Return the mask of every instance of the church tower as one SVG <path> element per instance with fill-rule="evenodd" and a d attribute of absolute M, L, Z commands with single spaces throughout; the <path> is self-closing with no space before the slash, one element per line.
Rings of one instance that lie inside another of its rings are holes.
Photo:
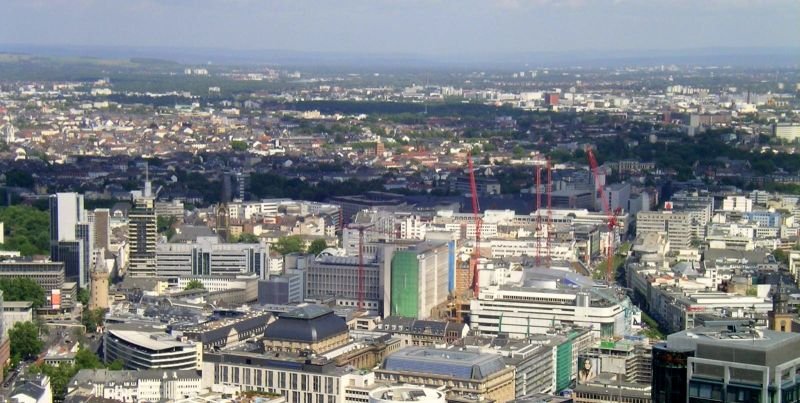
<path fill-rule="evenodd" d="M 789 310 L 789 297 L 783 290 L 783 285 L 781 280 L 772 296 L 773 308 L 769 315 L 769 329 L 782 332 L 792 332 L 792 320 L 794 319 L 794 315 Z"/>

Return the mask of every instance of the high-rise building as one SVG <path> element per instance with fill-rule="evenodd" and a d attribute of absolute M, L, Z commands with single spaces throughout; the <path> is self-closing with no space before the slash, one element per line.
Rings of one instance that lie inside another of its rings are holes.
<path fill-rule="evenodd" d="M 690 217 L 691 236 L 695 238 L 702 238 L 705 234 L 705 230 L 706 226 L 711 220 L 714 208 L 714 197 L 706 191 L 696 191 L 687 190 L 674 193 L 668 202 L 670 209 L 688 213 Z"/>
<path fill-rule="evenodd" d="M 83 204 L 84 200 L 82 195 L 75 193 L 58 193 L 50 196 L 49 202 L 50 214 L 50 234 L 51 248 L 55 246 L 58 241 L 74 239 L 75 225 L 84 218 L 84 208 Z"/>
<path fill-rule="evenodd" d="M 384 303 L 389 304 L 391 315 L 417 318 L 420 319 L 430 317 L 432 309 L 446 301 L 449 285 L 449 250 L 447 242 L 422 242 L 407 250 L 395 251 L 391 261 L 391 284 L 388 298 L 384 297 Z"/>
<path fill-rule="evenodd" d="M 76 193 L 58 193 L 50 196 L 49 202 L 50 208 L 50 244 L 51 260 L 65 262 L 65 275 L 68 280 L 77 282 L 80 287 L 87 287 L 89 280 L 89 272 L 92 261 L 92 254 L 94 246 L 94 230 L 84 206 L 84 196 Z"/>
<path fill-rule="evenodd" d="M 133 277 L 152 277 L 156 276 L 156 246 L 158 233 L 157 232 L 157 217 L 155 211 L 154 198 L 145 196 L 134 199 L 134 207 L 130 211 L 128 217 L 129 266 L 128 273 Z"/>
<path fill-rule="evenodd" d="M 672 248 L 678 249 L 688 247 L 692 239 L 692 218 L 690 212 L 682 211 L 665 210 L 663 211 L 640 211 L 636 216 L 636 230 L 637 236 L 641 234 L 650 232 L 661 233 L 666 233 Z"/>
<path fill-rule="evenodd" d="M 64 265 L 64 272 L 65 280 L 69 282 L 78 282 L 82 265 L 84 258 L 82 254 L 83 250 L 83 242 L 76 240 L 71 240 L 69 241 L 63 240 L 57 242 L 55 249 L 51 251 L 51 260 L 58 262 L 62 262 Z"/>
<path fill-rule="evenodd" d="M 237 172 L 235 176 L 236 176 L 236 197 L 240 200 L 245 200 L 246 189 L 249 178 L 249 174 L 245 172 Z"/>
<path fill-rule="evenodd" d="M 306 293 L 308 298 L 319 298 L 334 297 L 340 305 L 351 306 L 357 306 L 359 298 L 363 297 L 365 309 L 371 311 L 379 311 L 383 292 L 383 273 L 379 264 L 373 259 L 364 259 L 363 266 L 363 287 L 359 288 L 359 262 L 358 257 L 346 256 L 319 256 L 309 262 L 306 272 Z"/>
<path fill-rule="evenodd" d="M 604 191 L 606 192 L 606 198 L 610 210 L 615 211 L 619 210 L 630 211 L 629 204 L 631 196 L 631 185 L 627 183 L 617 183 L 606 186 Z M 602 206 L 597 206 L 602 209 Z"/>
<path fill-rule="evenodd" d="M 109 209 L 96 209 L 92 212 L 94 228 L 94 244 L 95 248 L 101 248 L 107 250 L 110 244 L 110 213 Z"/>
<path fill-rule="evenodd" d="M 251 273 L 259 274 L 264 279 L 268 271 L 269 246 L 264 243 L 221 243 L 216 236 L 210 237 L 200 236 L 195 243 L 165 243 L 159 244 L 155 247 L 156 263 L 156 274 L 160 277 L 174 278 L 179 277 L 204 276 L 234 276 Z"/>
<path fill-rule="evenodd" d="M 687 390 L 686 385 L 688 382 L 686 375 L 686 370 L 688 363 L 688 358 L 694 356 L 694 350 L 689 348 L 680 349 L 674 348 L 669 348 L 666 343 L 660 343 L 652 346 L 652 402 L 657 403 L 687 402 Z"/>
<path fill-rule="evenodd" d="M 667 336 L 667 342 L 654 347 L 652 396 L 654 402 L 684 402 L 695 403 L 718 402 L 797 402 L 800 395 L 800 384 L 797 380 L 797 371 L 800 366 L 800 334 L 760 330 L 733 322 L 727 325 L 694 328 Z"/>
<path fill-rule="evenodd" d="M 94 245 L 93 224 L 87 221 L 78 222 L 75 227 L 75 239 L 80 242 L 80 255 L 81 259 L 79 277 L 78 283 L 81 288 L 87 288 L 90 280 L 90 271 L 93 263 L 94 251 Z"/>

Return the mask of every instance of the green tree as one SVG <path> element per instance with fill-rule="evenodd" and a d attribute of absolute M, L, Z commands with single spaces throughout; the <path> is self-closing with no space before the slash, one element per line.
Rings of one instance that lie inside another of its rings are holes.
<path fill-rule="evenodd" d="M 206 289 L 205 288 L 202 282 L 198 280 L 194 279 L 187 283 L 187 285 L 184 290 L 204 289 Z"/>
<path fill-rule="evenodd" d="M 653 339 L 662 340 L 666 338 L 664 333 L 662 332 L 658 323 L 652 318 L 644 312 L 642 312 L 642 319 L 644 323 L 645 327 L 643 332 L 646 337 Z"/>
<path fill-rule="evenodd" d="M 80 288 L 78 291 L 77 296 L 77 300 L 82 303 L 84 307 L 88 305 L 90 297 L 90 293 L 88 289 L 86 288 Z"/>
<path fill-rule="evenodd" d="M 173 216 L 157 216 L 157 231 L 161 234 L 165 235 L 168 240 L 175 235 L 174 225 L 177 219 Z"/>
<path fill-rule="evenodd" d="M 103 363 L 101 361 L 98 356 L 88 349 L 80 348 L 75 356 L 75 366 L 81 369 L 100 369 L 104 367 Z"/>
<path fill-rule="evenodd" d="M 515 158 L 521 158 L 525 156 L 525 151 L 521 146 L 517 145 L 512 149 L 512 153 Z"/>
<path fill-rule="evenodd" d="M 316 239 L 310 244 L 308 248 L 307 253 L 315 255 L 317 255 L 328 247 L 327 242 L 323 239 Z"/>
<path fill-rule="evenodd" d="M 0 208 L 0 222 L 4 222 L 5 234 L 5 243 L 0 246 L 4 250 L 16 250 L 25 256 L 49 254 L 49 214 L 30 206 L 15 205 L 10 207 Z"/>
<path fill-rule="evenodd" d="M 79 371 L 74 365 L 65 363 L 57 366 L 46 364 L 42 364 L 31 366 L 30 371 L 33 373 L 39 373 L 47 375 L 50 379 L 51 387 L 53 395 L 53 401 L 63 401 L 67 391 L 67 387 L 71 378 Z"/>
<path fill-rule="evenodd" d="M 10 346 L 12 359 L 17 362 L 36 357 L 41 351 L 44 345 L 43 341 L 40 340 L 38 327 L 32 322 L 27 321 L 25 322 L 17 322 L 9 331 L 9 338 L 11 342 Z"/>
<path fill-rule="evenodd" d="M 29 171 L 25 170 L 15 169 L 10 169 L 6 174 L 6 185 L 12 187 L 33 188 L 34 184 L 34 179 L 32 175 Z"/>
<path fill-rule="evenodd" d="M 780 249 L 776 249 L 772 253 L 776 260 L 777 261 L 782 264 L 787 265 L 789 264 L 789 258 L 788 254 L 784 251 Z"/>
<path fill-rule="evenodd" d="M 274 250 L 283 255 L 294 253 L 302 253 L 304 250 L 304 243 L 301 237 L 296 235 L 281 237 L 274 245 Z"/>
<path fill-rule="evenodd" d="M 96 354 L 89 350 L 81 347 L 76 354 L 74 364 L 63 364 L 56 366 L 42 363 L 30 367 L 31 372 L 45 374 L 50 378 L 54 401 L 63 401 L 66 394 L 69 381 L 82 369 L 101 369 L 105 367 Z M 122 362 L 115 361 L 110 364 L 108 369 L 116 370 L 123 368 Z"/>
<path fill-rule="evenodd" d="M 11 301 L 28 301 L 32 302 L 34 308 L 39 308 L 43 306 L 45 302 L 45 293 L 43 288 L 32 279 L 19 277 L 17 278 L 6 278 L 0 279 L 0 289 L 3 293 L 4 300 Z"/>
<path fill-rule="evenodd" d="M 248 149 L 248 145 L 245 141 L 235 140 L 230 143 L 232 150 L 237 151 L 245 151 Z"/>
<path fill-rule="evenodd" d="M 96 332 L 96 328 L 103 326 L 106 311 L 100 307 L 96 309 L 92 310 L 85 309 L 83 313 L 82 323 L 86 328 L 86 332 L 92 333 Z"/>
<path fill-rule="evenodd" d="M 249 233 L 241 233 L 237 239 L 236 238 L 236 242 L 241 243 L 259 243 L 261 239 L 257 236 L 253 234 Z"/>

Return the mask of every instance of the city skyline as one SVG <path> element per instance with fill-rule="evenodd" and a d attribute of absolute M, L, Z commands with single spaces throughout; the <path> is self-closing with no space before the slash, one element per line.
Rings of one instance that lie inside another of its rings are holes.
<path fill-rule="evenodd" d="M 800 0 L 212 0 L 5 0 L 0 15 L 0 202 L 0 394 L 15 402 L 347 403 L 446 402 L 653 403 L 758 402 L 800 403 L 800 57 Z"/>

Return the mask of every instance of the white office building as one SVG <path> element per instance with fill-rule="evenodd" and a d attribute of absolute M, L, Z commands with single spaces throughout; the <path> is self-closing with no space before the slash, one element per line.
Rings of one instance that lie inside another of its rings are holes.
<path fill-rule="evenodd" d="M 724 198 L 722 204 L 721 210 L 725 211 L 736 212 L 751 212 L 753 207 L 753 201 L 749 198 L 745 196 L 741 195 L 732 195 Z"/>
<path fill-rule="evenodd" d="M 180 340 L 175 337 L 165 333 L 128 329 L 108 329 L 103 336 L 103 343 L 105 362 L 109 363 L 118 359 L 122 360 L 126 369 L 140 370 L 145 369 L 199 369 L 202 355 L 202 343 Z"/>
<path fill-rule="evenodd" d="M 157 244 L 156 249 L 156 266 L 157 276 L 169 278 L 203 276 L 235 276 L 243 274 L 255 273 L 264 278 L 268 275 L 269 247 L 266 243 L 238 243 L 234 244 L 226 243 L 220 243 L 217 237 L 198 237 L 196 243 L 173 243 Z"/>
<path fill-rule="evenodd" d="M 596 337 L 610 337 L 621 336 L 629 332 L 639 312 L 626 297 L 619 295 L 610 289 L 598 288 L 591 279 L 569 272 L 546 269 L 533 269 L 516 276 L 509 276 L 507 282 L 481 288 L 478 298 L 472 300 L 470 304 L 472 327 L 482 335 L 496 335 L 500 333 L 508 333 L 511 338 L 523 338 L 531 334 L 543 334 L 552 329 L 561 326 L 574 326 L 590 328 Z"/>
<path fill-rule="evenodd" d="M 82 401 L 89 401 L 100 398 L 123 402 L 155 402 L 172 401 L 197 396 L 201 391 L 201 375 L 195 370 L 131 370 L 113 371 L 105 369 L 82 369 L 70 381 L 67 387 L 67 397 Z"/>
<path fill-rule="evenodd" d="M 77 282 L 81 288 L 87 287 L 89 280 L 89 273 L 92 262 L 92 256 L 94 245 L 94 227 L 89 221 L 89 216 L 84 207 L 84 196 L 77 193 L 58 193 L 50 196 L 49 202 L 50 212 L 50 254 L 53 261 L 65 262 L 65 276 L 68 280 Z"/>

